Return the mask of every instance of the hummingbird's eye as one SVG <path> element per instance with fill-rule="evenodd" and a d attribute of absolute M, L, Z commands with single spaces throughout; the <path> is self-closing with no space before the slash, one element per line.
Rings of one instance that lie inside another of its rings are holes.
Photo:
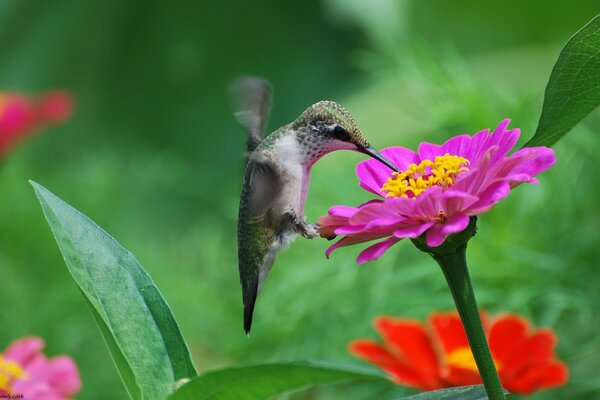
<path fill-rule="evenodd" d="M 341 126 L 336 124 L 333 128 L 333 136 L 338 140 L 345 141 L 349 141 L 350 137 L 347 131 Z"/>

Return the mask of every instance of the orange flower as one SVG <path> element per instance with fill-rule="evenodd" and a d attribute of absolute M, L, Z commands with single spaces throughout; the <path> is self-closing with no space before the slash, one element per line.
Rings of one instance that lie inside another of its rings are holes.
<path fill-rule="evenodd" d="M 416 320 L 395 318 L 383 316 L 376 319 L 374 325 L 383 339 L 383 344 L 367 339 L 354 340 L 348 347 L 351 353 L 376 365 L 391 375 L 396 383 L 427 391 L 456 386 L 473 385 L 482 383 L 461 322 L 457 312 L 433 313 L 426 324 Z M 568 368 L 564 363 L 556 359 L 554 351 L 557 343 L 556 335 L 549 329 L 532 330 L 527 320 L 515 314 L 501 314 L 488 323 L 485 313 L 482 313 L 482 319 L 492 354 L 503 386 L 512 393 L 527 394 L 537 390 L 550 388 L 564 384 L 568 378 Z"/>

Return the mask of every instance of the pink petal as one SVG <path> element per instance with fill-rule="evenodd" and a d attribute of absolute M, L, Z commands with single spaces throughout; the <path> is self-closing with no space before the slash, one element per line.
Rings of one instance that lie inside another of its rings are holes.
<path fill-rule="evenodd" d="M 417 238 L 420 236 L 428 229 L 436 223 L 436 221 L 430 221 L 421 224 L 409 226 L 397 229 L 393 232 L 394 236 L 398 238 L 410 238 L 412 239 Z"/>
<path fill-rule="evenodd" d="M 436 247 L 440 246 L 444 241 L 447 235 L 442 234 L 442 224 L 435 224 L 427 231 L 426 236 L 426 242 L 429 247 Z"/>
<path fill-rule="evenodd" d="M 326 258 L 330 258 L 331 253 L 335 250 L 341 247 L 347 246 L 353 244 L 351 243 L 343 244 L 348 241 L 349 243 L 350 239 L 349 237 L 344 237 L 336 242 L 327 249 L 325 253 Z"/>
<path fill-rule="evenodd" d="M 419 221 L 428 221 L 438 216 L 441 211 L 443 211 L 443 199 L 442 195 L 443 191 L 442 187 L 436 186 L 428 189 L 419 196 L 415 200 L 407 199 L 406 206 L 407 206 L 406 215 L 410 217 L 411 219 Z"/>
<path fill-rule="evenodd" d="M 347 224 L 349 225 L 343 225 L 338 227 L 333 230 L 334 234 L 338 236 L 349 235 L 354 235 L 362 233 L 366 230 L 364 225 L 351 225 Z"/>
<path fill-rule="evenodd" d="M 395 237 L 390 237 L 371 246 L 361 252 L 357 258 L 357 262 L 360 264 L 375 260 L 385 253 L 390 247 L 402 239 Z"/>
<path fill-rule="evenodd" d="M 407 219 L 404 216 L 391 210 L 386 202 L 381 202 L 377 203 L 372 203 L 364 207 L 361 207 L 360 211 L 347 220 L 349 225 L 360 226 L 364 227 L 364 230 L 375 230 L 379 231 L 383 228 L 398 224 Z M 352 232 L 356 232 L 356 230 L 352 228 Z"/>
<path fill-rule="evenodd" d="M 400 216 L 406 219 L 410 219 L 415 220 L 421 218 L 427 219 L 431 215 L 424 211 L 424 207 L 420 204 L 423 202 L 428 202 L 428 198 L 436 188 L 431 188 L 415 199 L 412 199 L 400 197 L 386 199 L 382 206 L 382 211 L 390 215 Z"/>
<path fill-rule="evenodd" d="M 328 259 L 332 252 L 338 248 L 369 241 L 377 239 L 387 235 L 370 235 L 366 234 L 364 235 L 350 236 L 344 237 L 335 243 L 326 250 L 325 254 Z"/>
<path fill-rule="evenodd" d="M 372 230 L 393 229 L 407 220 L 403 217 L 392 217 L 390 218 L 385 218 L 375 219 L 371 221 L 365 225 L 365 230 L 374 231 Z"/>
<path fill-rule="evenodd" d="M 505 181 L 499 181 L 492 184 L 479 195 L 479 201 L 471 206 L 468 211 L 468 215 L 476 215 L 481 214 L 488 211 L 494 205 L 502 199 L 508 196 L 510 192 L 510 185 Z"/>
<path fill-rule="evenodd" d="M 469 208 L 472 204 L 476 203 L 479 199 L 478 197 L 468 193 L 461 191 L 450 189 L 442 193 L 442 197 L 444 200 L 444 208 L 443 210 L 446 215 L 453 215 L 457 213 L 461 212 Z"/>
<path fill-rule="evenodd" d="M 317 223 L 320 227 L 320 231 L 324 229 L 329 229 L 327 228 L 335 227 L 346 224 L 348 221 L 348 219 L 343 217 L 338 217 L 329 215 L 325 215 L 318 218 Z"/>
<path fill-rule="evenodd" d="M 0 139 L 5 139 L 4 136 L 13 139 L 22 134 L 29 133 L 35 126 L 37 122 L 35 112 L 35 106 L 31 100 L 19 95 L 10 95 L 6 100 L 3 106 L 2 114 L 0 120 Z"/>
<path fill-rule="evenodd" d="M 447 220 L 442 225 L 441 234 L 446 235 L 446 236 L 452 234 L 460 232 L 464 230 L 468 225 L 470 220 L 469 216 L 463 213 L 453 215 L 449 216 Z"/>
<path fill-rule="evenodd" d="M 385 202 L 381 201 L 377 203 L 372 203 L 362 207 L 356 212 L 348 219 L 349 223 L 355 225 L 364 225 L 374 220 L 379 219 L 393 218 L 397 216 L 397 214 L 393 214 L 388 212 Z"/>
<path fill-rule="evenodd" d="M 331 238 L 336 236 L 335 231 L 338 228 L 347 224 L 348 220 L 347 218 L 331 216 L 332 215 L 326 215 L 319 218 L 316 223 L 318 227 L 318 233 L 323 237 Z"/>
<path fill-rule="evenodd" d="M 343 227 L 350 225 L 349 218 L 350 217 L 361 210 L 360 209 L 376 202 L 383 202 L 380 200 L 372 200 L 358 207 L 338 206 L 334 206 L 329 209 L 329 214 L 321 217 L 317 220 L 317 224 L 319 227 L 318 231 L 321 236 L 329 238 L 333 236 L 346 234 L 343 229 Z M 337 229 L 342 229 L 342 231 L 336 233 Z M 357 229 L 352 229 L 353 233 Z"/>
<path fill-rule="evenodd" d="M 506 180 L 510 183 L 511 187 L 515 187 L 523 183 L 538 184 L 539 180 L 525 173 L 520 173 L 518 174 L 513 174 L 506 176 Z"/>
<path fill-rule="evenodd" d="M 498 135 L 500 136 L 506 132 L 507 131 L 506 127 L 507 128 L 511 121 L 511 119 L 509 118 L 505 118 L 505 119 L 501 121 L 495 129 L 493 133 L 493 135 Z"/>
<path fill-rule="evenodd" d="M 349 218 L 350 217 L 356 213 L 359 209 L 355 207 L 346 206 L 342 205 L 332 206 L 328 211 L 328 214 L 332 216 Z"/>
<path fill-rule="evenodd" d="M 64 395 L 71 395 L 77 393 L 81 388 L 81 382 L 77 366 L 71 358 L 66 356 L 59 356 L 50 360 L 48 364 L 47 377 L 47 381 L 52 388 Z"/>
<path fill-rule="evenodd" d="M 59 356 L 48 360 L 42 352 L 45 342 L 39 337 L 28 337 L 17 341 L 10 345 L 3 356 L 20 364 L 27 374 L 27 379 L 18 379 L 11 383 L 13 392 L 23 394 L 25 399 L 66 400 L 81 389 L 81 382 L 77 368 L 72 359 L 66 356 Z"/>
<path fill-rule="evenodd" d="M 460 135 L 452 138 L 445 142 L 442 146 L 440 150 L 441 155 L 448 153 L 451 155 L 466 156 L 469 152 L 471 145 L 472 137 L 468 135 Z"/>
<path fill-rule="evenodd" d="M 350 225 L 345 225 L 335 229 L 334 231 L 336 235 L 359 236 L 372 235 L 381 236 L 388 236 L 392 235 L 393 231 L 399 227 L 404 223 L 402 222 L 391 224 L 384 224 L 385 221 L 375 221 L 372 226 L 362 225 L 358 225 L 354 226 Z"/>
<path fill-rule="evenodd" d="M 16 380 L 12 384 L 13 392 L 21 393 L 30 398 L 46 398 L 53 394 L 52 388 L 46 383 L 48 361 L 43 353 L 38 353 L 26 363 L 25 370 L 27 374 L 27 379 Z"/>
<path fill-rule="evenodd" d="M 426 190 L 423 194 L 413 201 L 414 207 L 412 214 L 409 214 L 413 220 L 422 221 L 429 221 L 438 217 L 441 213 L 445 215 L 451 215 L 463 210 L 476 201 L 476 197 L 461 191 L 451 190 L 445 191 L 440 185 Z"/>
<path fill-rule="evenodd" d="M 422 142 L 418 148 L 418 154 L 421 160 L 433 160 L 437 155 L 441 155 L 441 146 L 439 145 L 426 142 Z"/>
<path fill-rule="evenodd" d="M 38 112 L 42 120 L 45 120 L 54 123 L 58 123 L 66 121 L 73 113 L 73 100 L 70 94 L 64 91 L 54 91 L 44 94 L 39 104 L 39 108 Z"/>
<path fill-rule="evenodd" d="M 392 176 L 392 172 L 389 167 L 374 159 L 369 159 L 359 163 L 356 168 L 356 173 L 360 181 L 360 186 L 366 190 L 383 197 L 384 195 L 380 190 L 384 183 Z M 381 154 L 389 160 L 401 170 L 405 170 L 412 163 L 419 163 L 420 161 L 416 153 L 411 150 L 401 147 L 391 147 L 382 150 Z"/>
<path fill-rule="evenodd" d="M 475 153 L 471 154 L 471 158 L 469 158 L 473 164 L 478 163 L 481 157 L 493 148 L 496 148 L 493 155 L 490 160 L 490 166 L 504 159 L 506 155 L 514 146 L 518 140 L 520 135 L 520 129 L 516 129 L 508 130 L 506 129 L 511 119 L 505 119 L 498 125 L 492 134 L 487 137 L 484 143 L 480 143 Z"/>
<path fill-rule="evenodd" d="M 498 147 L 495 158 L 492 162 L 496 162 L 506 155 L 516 143 L 520 135 L 520 129 L 506 130 L 511 119 L 504 119 L 495 129 L 491 135 L 488 130 L 480 131 L 471 139 L 470 148 L 463 156 L 467 158 L 471 163 L 473 165 L 477 164 L 480 158 L 494 146 Z"/>
<path fill-rule="evenodd" d="M 12 360 L 25 367 L 36 358 L 37 355 L 42 351 L 45 346 L 44 341 L 38 337 L 26 337 L 12 343 L 3 354 L 4 358 Z"/>
<path fill-rule="evenodd" d="M 464 156 L 464 157 L 468 159 L 471 164 L 476 164 L 480 154 L 482 154 L 482 149 L 484 144 L 488 139 L 490 133 L 489 129 L 485 129 L 476 133 L 472 138 L 469 149 Z"/>
<path fill-rule="evenodd" d="M 24 380 L 16 381 L 12 386 L 12 392 L 22 394 L 24 399 L 43 400 L 68 400 L 68 398 L 54 392 L 51 387 L 44 383 L 34 380 L 28 379 L 30 380 Z"/>
<path fill-rule="evenodd" d="M 532 177 L 541 173 L 553 166 L 556 162 L 556 158 L 553 150 L 546 147 L 535 147 L 531 148 L 523 148 L 512 155 L 509 159 L 521 159 L 521 162 L 512 169 L 508 177 L 509 180 L 511 176 L 519 176 L 523 174 L 526 174 Z"/>
<path fill-rule="evenodd" d="M 517 142 L 520 136 L 520 129 L 516 129 L 508 130 L 506 129 L 509 123 L 510 123 L 510 119 L 505 119 L 500 123 L 491 136 L 491 145 L 495 146 L 496 145 L 498 146 L 498 150 L 495 156 L 499 159 L 505 156 L 514 146 Z"/>
<path fill-rule="evenodd" d="M 410 164 L 415 163 L 419 164 L 420 160 L 417 154 L 412 150 L 399 146 L 394 146 L 383 149 L 380 153 L 402 170 L 407 169 Z M 382 165 L 388 172 L 390 172 L 389 168 L 384 166 L 379 162 L 375 160 L 370 160 Z"/>
<path fill-rule="evenodd" d="M 494 156 L 498 149 L 497 145 L 490 148 L 478 159 L 477 164 L 472 166 L 468 174 L 458 179 L 454 185 L 453 190 L 461 191 L 475 195 L 480 191 L 482 187 L 485 188 L 495 180 L 497 175 L 495 171 L 499 168 L 492 163 Z"/>

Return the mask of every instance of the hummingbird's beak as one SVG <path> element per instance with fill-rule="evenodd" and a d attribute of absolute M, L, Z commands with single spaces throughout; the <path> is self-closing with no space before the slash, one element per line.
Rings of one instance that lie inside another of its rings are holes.
<path fill-rule="evenodd" d="M 377 160 L 391 169 L 396 172 L 400 172 L 399 168 L 397 167 L 388 160 L 378 152 L 375 148 L 370 145 L 366 146 L 368 147 L 360 147 L 359 146 L 358 151 L 367 155 Z"/>

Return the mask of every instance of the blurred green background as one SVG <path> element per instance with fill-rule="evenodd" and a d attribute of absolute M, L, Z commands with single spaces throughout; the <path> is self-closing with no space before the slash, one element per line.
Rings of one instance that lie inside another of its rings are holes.
<path fill-rule="evenodd" d="M 68 353 L 77 360 L 85 386 L 78 399 L 124 399 L 126 394 L 94 322 L 69 275 L 27 179 L 37 181 L 92 218 L 132 251 L 153 277 L 177 316 L 199 371 L 242 363 L 321 358 L 361 364 L 346 352 L 347 341 L 359 337 L 376 337 L 370 321 L 379 314 L 425 318 L 431 311 L 452 309 L 452 299 L 434 262 L 404 242 L 376 262 L 358 267 L 354 260 L 359 248 L 341 249 L 327 261 L 323 254 L 329 242 L 299 240 L 279 257 L 258 302 L 251 338 L 243 335 L 241 299 L 236 260 L 236 217 L 243 167 L 244 133 L 232 117 L 226 92 L 230 80 L 241 74 L 258 74 L 273 82 L 275 96 L 269 131 L 292 120 L 309 105 L 324 98 L 339 101 L 351 111 L 371 143 L 380 148 L 398 144 L 413 148 L 421 141 L 443 141 L 451 135 L 488 128 L 510 116 L 513 127 L 522 127 L 524 140 L 531 137 L 539 116 L 545 83 L 559 51 L 568 37 L 598 13 L 598 1 L 560 2 L 506 2 L 355 0 L 175 2 L 106 0 L 102 2 L 9 0 L 0 2 L 0 88 L 32 93 L 62 87 L 74 94 L 78 105 L 73 120 L 21 144 L 0 164 L 0 348 L 19 337 L 31 334 L 45 337 L 50 355 Z M 469 246 L 471 270 L 480 305 L 492 313 L 514 311 L 559 333 L 558 356 L 570 365 L 571 381 L 564 387 L 536 394 L 531 399 L 600 399 L 600 288 L 598 234 L 600 194 L 597 178 L 600 118 L 596 112 L 555 147 L 559 164 L 541 177 L 539 186 L 521 187 L 479 220 L 479 233 Z M 313 221 L 334 204 L 356 204 L 370 197 L 357 186 L 353 166 L 364 157 L 348 151 L 328 156 L 314 167 L 307 209 L 308 218 Z M 385 399 L 406 391 L 391 384 L 387 387 L 358 388 L 347 385 L 313 390 L 291 396 L 304 399 L 345 398 Z"/>

